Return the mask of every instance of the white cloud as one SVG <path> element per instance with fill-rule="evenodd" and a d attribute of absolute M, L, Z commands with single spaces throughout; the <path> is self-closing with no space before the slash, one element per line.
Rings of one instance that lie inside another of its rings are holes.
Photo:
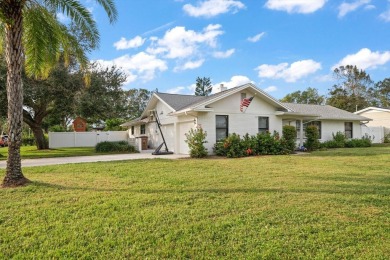
<path fill-rule="evenodd" d="M 70 22 L 71 21 L 69 17 L 60 12 L 56 13 L 56 16 L 58 20 L 62 23 L 66 24 Z"/>
<path fill-rule="evenodd" d="M 350 12 L 354 11 L 360 7 L 368 4 L 372 1 L 370 0 L 356 0 L 356 1 L 349 3 L 343 2 L 343 3 L 339 5 L 338 9 L 339 9 L 338 17 L 341 18 L 343 17 Z"/>
<path fill-rule="evenodd" d="M 231 77 L 230 81 L 223 81 L 212 85 L 213 89 L 212 93 L 216 93 L 217 87 L 218 87 L 222 84 L 229 89 L 235 87 L 243 85 L 247 83 L 255 83 L 248 78 L 248 77 L 240 75 L 236 75 L 232 77 Z"/>
<path fill-rule="evenodd" d="M 126 49 L 135 48 L 139 47 L 143 45 L 146 39 L 143 38 L 139 36 L 137 36 L 132 39 L 128 40 L 125 39 L 127 38 L 122 37 L 119 41 L 114 43 L 114 48 L 115 46 L 117 50 L 122 50 Z"/>
<path fill-rule="evenodd" d="M 180 86 L 175 88 L 169 89 L 168 88 L 167 93 L 174 94 L 180 94 L 184 91 L 182 90 L 185 90 L 185 87 Z"/>
<path fill-rule="evenodd" d="M 371 10 L 376 9 L 376 6 L 374 5 L 367 5 L 363 8 L 366 10 Z"/>
<path fill-rule="evenodd" d="M 206 0 L 202 2 L 201 2 L 196 6 L 190 5 L 192 4 L 187 4 L 183 6 L 183 10 L 189 15 L 195 17 L 207 17 L 207 18 L 216 16 L 220 14 L 231 12 L 234 13 L 241 9 L 245 8 L 245 6 L 242 2 L 234 0 Z"/>
<path fill-rule="evenodd" d="M 213 56 L 216 58 L 227 58 L 234 54 L 235 50 L 234 48 L 232 49 L 230 49 L 224 52 L 218 51 L 213 53 Z"/>
<path fill-rule="evenodd" d="M 186 58 L 191 57 L 197 54 L 200 48 L 208 47 L 212 48 L 216 48 L 217 38 L 218 36 L 224 33 L 221 29 L 221 25 L 217 24 L 211 24 L 206 27 L 200 32 L 196 32 L 192 30 L 187 30 L 183 27 L 178 26 L 166 32 L 163 38 L 159 39 L 154 39 L 151 46 L 146 51 L 152 54 L 163 54 L 165 58 L 173 59 L 180 58 Z"/>
<path fill-rule="evenodd" d="M 184 64 L 180 66 L 176 66 L 174 69 L 175 72 L 180 71 L 192 69 L 198 68 L 198 67 L 202 66 L 205 60 L 203 59 L 195 61 L 188 61 L 184 63 Z"/>
<path fill-rule="evenodd" d="M 182 86 L 180 86 L 173 88 L 167 90 L 167 93 L 174 94 L 186 94 L 193 95 L 195 93 L 196 85 L 197 84 L 191 84 L 191 85 L 186 87 Z"/>
<path fill-rule="evenodd" d="M 325 4 L 327 0 L 268 0 L 265 5 L 265 7 L 273 10 L 284 11 L 288 12 L 289 13 L 302 13 L 306 14 L 308 13 L 312 13 L 322 8 Z"/>
<path fill-rule="evenodd" d="M 270 86 L 264 89 L 263 90 L 268 93 L 270 92 L 274 92 L 278 90 L 276 86 Z"/>
<path fill-rule="evenodd" d="M 386 22 L 390 22 L 390 7 L 388 7 L 388 9 L 384 12 L 379 15 L 379 18 Z M 390 4 L 390 1 L 389 2 Z"/>
<path fill-rule="evenodd" d="M 123 70 L 128 76 L 127 83 L 133 82 L 138 79 L 143 79 L 141 80 L 148 81 L 154 79 L 156 73 L 160 71 L 160 72 L 164 71 L 168 69 L 166 62 L 162 60 L 157 58 L 153 55 L 148 54 L 144 52 L 139 53 L 132 56 L 126 55 L 119 57 L 113 60 L 96 60 L 103 66 L 110 66 L 115 65 Z"/>
<path fill-rule="evenodd" d="M 339 63 L 332 67 L 332 71 L 333 70 L 338 67 L 344 65 L 355 65 L 360 69 L 373 69 L 377 68 L 377 66 L 386 64 L 386 63 L 390 61 L 390 51 L 380 52 L 379 51 L 373 52 L 369 49 L 368 48 L 364 48 L 357 52 L 358 53 L 348 55 L 342 59 Z"/>
<path fill-rule="evenodd" d="M 292 63 L 289 67 L 289 63 L 281 63 L 277 65 L 272 65 L 264 64 L 259 66 L 254 70 L 258 70 L 258 76 L 261 78 L 284 79 L 287 82 L 295 82 L 300 79 L 316 72 L 321 69 L 321 64 L 313 60 L 303 60 Z"/>
<path fill-rule="evenodd" d="M 265 34 L 265 32 L 263 32 L 261 33 L 256 35 L 252 37 L 248 37 L 247 40 L 254 43 L 254 42 L 258 42 Z"/>

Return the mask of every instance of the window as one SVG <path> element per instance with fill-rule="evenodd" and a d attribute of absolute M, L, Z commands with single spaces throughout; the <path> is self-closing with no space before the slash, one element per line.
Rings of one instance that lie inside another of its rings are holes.
<path fill-rule="evenodd" d="M 258 131 L 259 133 L 263 133 L 269 131 L 269 117 L 259 117 L 258 120 Z"/>
<path fill-rule="evenodd" d="M 353 123 L 351 122 L 346 122 L 344 123 L 345 127 L 345 137 L 349 139 L 353 138 Z"/>
<path fill-rule="evenodd" d="M 321 121 L 304 121 L 303 124 L 303 137 L 306 138 L 305 133 L 305 131 L 307 126 L 312 125 L 316 126 L 319 132 L 319 139 L 321 139 L 322 132 L 321 129 Z M 298 119 L 296 122 L 297 137 L 299 138 L 300 130 L 300 122 Z"/>
<path fill-rule="evenodd" d="M 131 135 L 134 135 L 135 134 L 135 130 L 134 126 L 131 126 Z"/>
<path fill-rule="evenodd" d="M 145 134 L 146 130 L 145 132 L 145 125 L 141 125 L 140 128 L 140 134 Z"/>
<path fill-rule="evenodd" d="M 228 116 L 226 115 L 216 115 L 216 140 L 218 141 L 224 139 L 228 136 Z"/>

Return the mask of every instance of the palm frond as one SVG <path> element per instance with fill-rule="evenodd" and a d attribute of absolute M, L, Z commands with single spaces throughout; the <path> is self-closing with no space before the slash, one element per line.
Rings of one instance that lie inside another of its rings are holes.
<path fill-rule="evenodd" d="M 111 23 L 115 22 L 117 18 L 118 13 L 113 0 L 96 0 L 105 10 L 109 18 L 110 22 Z"/>
<path fill-rule="evenodd" d="M 91 13 L 89 12 L 87 8 L 80 4 L 80 2 L 76 0 L 42 0 L 43 4 L 46 8 L 57 10 L 67 15 L 83 32 L 86 37 L 90 41 L 92 46 L 97 47 L 98 45 L 100 36 L 97 28 L 96 23 L 93 18 Z M 104 1 L 112 1 L 110 0 L 101 0 Z"/>
<path fill-rule="evenodd" d="M 60 48 L 60 43 L 58 33 L 61 29 L 59 23 L 52 14 L 45 8 L 35 4 L 24 11 L 24 35 L 23 40 L 26 62 L 26 72 L 31 76 L 44 77 L 48 75 L 50 68 L 54 65 L 57 60 L 57 55 Z"/>
<path fill-rule="evenodd" d="M 60 37 L 61 48 L 61 52 L 64 58 L 65 64 L 65 65 L 69 65 L 70 62 L 72 58 L 75 58 L 80 65 L 81 69 L 85 70 L 88 64 L 88 59 L 86 55 L 86 53 L 82 46 L 79 42 L 77 38 L 69 32 L 69 30 L 64 26 L 63 25 L 63 30 L 61 30 Z"/>

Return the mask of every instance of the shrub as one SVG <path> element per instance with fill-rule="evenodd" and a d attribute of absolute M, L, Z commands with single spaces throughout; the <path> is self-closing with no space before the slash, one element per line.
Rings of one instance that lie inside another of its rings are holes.
<path fill-rule="evenodd" d="M 49 130 L 51 132 L 67 132 L 67 129 L 61 125 L 54 125 L 50 127 Z"/>
<path fill-rule="evenodd" d="M 292 152 L 295 150 L 296 146 L 296 128 L 293 126 L 292 126 L 287 125 L 283 126 L 282 134 L 284 139 L 286 143 L 287 149 L 288 149 Z"/>
<path fill-rule="evenodd" d="M 384 143 L 390 143 L 390 133 L 387 133 L 384 137 Z"/>
<path fill-rule="evenodd" d="M 240 136 L 237 134 L 234 133 L 230 135 L 224 140 L 223 146 L 226 150 L 226 156 L 229 158 L 236 158 L 241 157 L 245 155 L 244 150 L 243 144 L 241 142 Z"/>
<path fill-rule="evenodd" d="M 187 143 L 190 150 L 190 156 L 193 158 L 201 158 L 206 157 L 208 153 L 207 150 L 204 145 L 204 144 L 208 142 L 206 141 L 207 133 L 202 128 L 198 126 L 194 131 L 194 129 L 190 129 L 189 133 L 184 134 L 186 135 L 187 140 L 184 141 Z"/>
<path fill-rule="evenodd" d="M 230 158 L 234 158 L 246 156 L 257 155 L 268 155 L 287 154 L 291 153 L 286 140 L 284 138 L 280 138 L 279 133 L 275 131 L 273 135 L 268 132 L 260 133 L 255 136 L 251 136 L 247 134 L 241 139 L 239 135 L 234 133 L 230 135 L 225 139 L 216 143 L 213 148 L 215 154 L 219 156 L 225 156 Z"/>
<path fill-rule="evenodd" d="M 35 137 L 33 136 L 22 136 L 22 145 L 25 146 L 32 146 L 36 144 L 35 141 Z"/>
<path fill-rule="evenodd" d="M 334 140 L 336 147 L 334 148 L 343 148 L 345 145 L 346 140 L 347 140 L 344 133 L 340 131 L 339 130 L 336 134 L 332 133 L 333 138 L 333 142 Z"/>
<path fill-rule="evenodd" d="M 372 143 L 371 140 L 371 139 L 362 137 L 364 138 L 360 139 L 355 139 L 347 140 L 345 144 L 345 147 L 351 148 L 360 147 L 370 147 Z"/>
<path fill-rule="evenodd" d="M 305 148 L 311 151 L 319 149 L 320 145 L 319 139 L 318 141 L 319 135 L 318 128 L 314 125 L 308 125 L 305 132 L 307 138 L 305 144 L 304 143 Z"/>
<path fill-rule="evenodd" d="M 224 143 L 226 139 L 218 141 L 214 144 L 213 148 L 213 151 L 216 155 L 221 156 L 226 156 L 227 154 L 227 150 L 224 146 Z"/>
<path fill-rule="evenodd" d="M 125 141 L 110 142 L 110 141 L 99 142 L 95 147 L 95 151 L 98 152 L 127 152 L 134 153 L 138 152 L 135 147 L 129 144 Z"/>

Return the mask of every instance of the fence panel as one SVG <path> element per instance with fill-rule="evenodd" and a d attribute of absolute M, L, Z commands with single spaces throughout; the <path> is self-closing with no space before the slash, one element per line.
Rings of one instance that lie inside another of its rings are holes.
<path fill-rule="evenodd" d="M 94 147 L 97 143 L 105 141 L 125 141 L 129 142 L 128 131 L 109 131 L 107 132 L 49 132 L 49 148 L 74 147 Z"/>
<path fill-rule="evenodd" d="M 362 137 L 367 136 L 367 135 L 371 138 L 373 143 L 383 143 L 384 139 L 385 132 L 385 128 L 381 126 L 373 126 L 369 127 L 365 125 L 362 125 L 361 128 Z"/>

